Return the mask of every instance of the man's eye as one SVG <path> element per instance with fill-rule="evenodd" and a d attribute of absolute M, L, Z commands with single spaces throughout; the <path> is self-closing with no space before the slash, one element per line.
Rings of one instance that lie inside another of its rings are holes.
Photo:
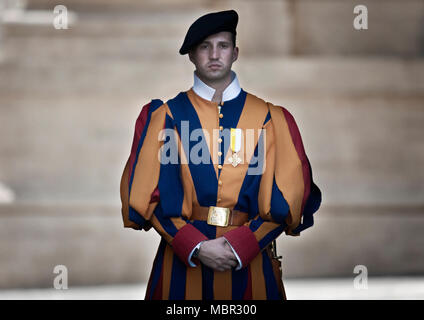
<path fill-rule="evenodd" d="M 222 49 L 223 48 L 227 48 L 229 46 L 226 44 L 221 44 Z"/>
<path fill-rule="evenodd" d="M 208 47 L 207 44 L 203 44 L 201 45 L 200 46 L 201 49 L 206 49 Z"/>

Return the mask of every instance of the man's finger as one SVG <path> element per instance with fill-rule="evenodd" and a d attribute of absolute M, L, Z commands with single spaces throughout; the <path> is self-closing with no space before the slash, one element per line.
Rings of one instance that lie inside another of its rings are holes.
<path fill-rule="evenodd" d="M 236 267 L 238 264 L 239 263 L 235 260 L 230 260 L 229 262 L 232 267 Z"/>
<path fill-rule="evenodd" d="M 237 263 L 237 260 L 234 254 L 231 252 L 232 253 L 228 254 L 225 256 L 227 260 L 236 261 Z"/>
<path fill-rule="evenodd" d="M 222 266 L 225 270 L 229 270 L 236 266 L 238 264 L 231 262 L 233 261 L 227 261 L 226 263 L 221 265 L 221 268 Z"/>

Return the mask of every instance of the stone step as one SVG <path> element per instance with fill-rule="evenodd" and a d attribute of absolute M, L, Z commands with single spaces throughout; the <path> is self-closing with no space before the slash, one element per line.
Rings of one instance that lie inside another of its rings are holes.
<path fill-rule="evenodd" d="M 355 288 L 353 282 L 354 276 L 344 278 L 324 277 L 318 278 L 292 278 L 284 279 L 284 286 L 288 300 L 407 300 L 413 300 L 424 299 L 424 293 L 422 289 L 424 285 L 424 277 L 420 276 L 373 277 L 368 278 L 368 288 Z M 137 300 L 144 299 L 147 283 L 130 283 L 132 284 L 116 285 L 80 286 L 67 287 L 70 290 L 57 290 L 53 288 L 25 288 L 0 290 L 0 300 Z"/>
<path fill-rule="evenodd" d="M 424 279 L 420 276 L 378 277 L 368 277 L 367 282 L 368 287 L 355 287 L 354 280 L 358 274 L 356 273 L 350 277 L 344 278 L 296 279 L 287 279 L 285 283 L 285 288 L 289 300 L 408 300 L 413 300 L 424 299 L 424 293 L 422 289 L 424 285 Z"/>

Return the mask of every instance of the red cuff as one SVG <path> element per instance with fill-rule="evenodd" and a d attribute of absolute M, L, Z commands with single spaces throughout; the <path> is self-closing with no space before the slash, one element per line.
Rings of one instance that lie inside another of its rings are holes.
<path fill-rule="evenodd" d="M 179 230 L 176 234 L 172 242 L 173 250 L 178 257 L 189 267 L 188 259 L 191 252 L 198 243 L 205 240 L 209 240 L 208 238 L 191 224 L 187 224 Z"/>
<path fill-rule="evenodd" d="M 239 257 L 242 262 L 243 267 L 247 266 L 260 252 L 260 248 L 257 240 L 250 228 L 246 226 L 242 226 L 227 232 L 223 235 L 228 241 L 237 253 Z"/>

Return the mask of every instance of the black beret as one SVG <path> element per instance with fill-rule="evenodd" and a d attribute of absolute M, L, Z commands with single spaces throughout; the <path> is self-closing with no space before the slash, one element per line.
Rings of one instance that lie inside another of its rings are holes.
<path fill-rule="evenodd" d="M 228 31 L 236 35 L 236 28 L 238 21 L 238 15 L 236 11 L 232 10 L 226 10 L 228 11 L 223 11 L 211 13 L 205 15 L 197 19 L 190 27 L 186 35 L 183 43 L 179 51 L 181 55 L 188 53 L 190 49 L 201 42 L 210 35 L 224 31 Z"/>

